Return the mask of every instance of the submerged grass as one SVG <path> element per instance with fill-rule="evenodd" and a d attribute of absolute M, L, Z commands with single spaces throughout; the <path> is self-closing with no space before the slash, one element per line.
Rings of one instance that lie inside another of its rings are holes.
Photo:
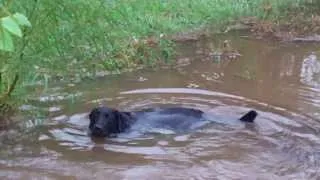
<path fill-rule="evenodd" d="M 25 86 L 40 80 L 45 82 L 49 80 L 74 79 L 81 80 L 82 77 L 89 76 L 99 71 L 119 70 L 129 68 L 134 68 L 140 65 L 147 65 L 151 66 L 171 60 L 174 53 L 173 49 L 174 45 L 169 39 L 159 37 L 165 35 L 200 27 L 207 25 L 214 25 L 218 28 L 223 23 L 245 16 L 256 16 L 262 18 L 277 18 L 284 15 L 288 6 L 298 6 L 304 1 L 300 0 L 180 0 L 173 1 L 169 0 L 89 0 L 75 0 L 71 1 L 61 0 L 49 1 L 29 0 L 19 1 L 15 0 L 9 10 L 24 13 L 32 23 L 32 28 L 25 29 L 25 36 L 20 40 L 16 40 L 16 53 L 2 53 L 0 59 L 0 97 L 5 95 L 18 75 L 19 79 L 11 96 L 1 99 L 0 104 L 6 104 L 11 99 L 25 99 L 24 92 Z"/>

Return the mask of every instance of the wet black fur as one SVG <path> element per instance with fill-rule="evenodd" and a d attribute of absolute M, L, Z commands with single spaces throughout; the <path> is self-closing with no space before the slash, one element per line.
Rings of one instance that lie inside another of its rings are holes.
<path fill-rule="evenodd" d="M 203 120 L 203 113 L 202 111 L 190 108 L 175 107 L 171 108 L 166 108 L 146 109 L 139 111 L 126 112 L 106 107 L 96 107 L 90 112 L 89 116 L 90 122 L 89 126 L 90 134 L 93 136 L 104 137 L 113 136 L 120 133 L 124 132 L 130 128 L 136 121 L 140 119 L 147 118 L 156 119 L 158 122 L 163 123 L 163 127 L 168 126 L 175 128 L 178 128 L 183 125 L 184 122 L 189 121 L 189 124 L 195 122 Z M 239 120 L 244 122 L 253 123 L 257 115 L 257 111 L 251 110 L 239 119 Z"/>

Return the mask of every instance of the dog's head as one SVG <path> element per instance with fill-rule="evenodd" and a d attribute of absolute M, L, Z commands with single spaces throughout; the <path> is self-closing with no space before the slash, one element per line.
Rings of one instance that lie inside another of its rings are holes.
<path fill-rule="evenodd" d="M 90 133 L 92 136 L 101 137 L 107 137 L 121 132 L 124 131 L 125 121 L 124 123 L 125 120 L 119 111 L 117 110 L 105 107 L 97 107 L 92 110 L 89 115 L 90 122 L 89 127 Z"/>

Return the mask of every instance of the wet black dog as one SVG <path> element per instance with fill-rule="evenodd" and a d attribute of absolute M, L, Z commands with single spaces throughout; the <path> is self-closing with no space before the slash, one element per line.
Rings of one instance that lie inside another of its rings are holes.
<path fill-rule="evenodd" d="M 177 107 L 163 108 L 153 108 L 136 111 L 129 112 L 119 111 L 115 109 L 104 107 L 97 107 L 92 110 L 89 115 L 90 122 L 89 126 L 90 134 L 96 137 L 112 137 L 118 134 L 126 131 L 132 127 L 138 120 L 145 124 L 152 122 L 152 128 L 164 128 L 174 130 L 184 130 L 191 129 L 196 126 L 197 123 L 207 121 L 207 120 L 202 111 L 190 108 Z M 253 123 L 257 115 L 257 111 L 251 110 L 240 118 L 239 120 L 243 122 Z"/>

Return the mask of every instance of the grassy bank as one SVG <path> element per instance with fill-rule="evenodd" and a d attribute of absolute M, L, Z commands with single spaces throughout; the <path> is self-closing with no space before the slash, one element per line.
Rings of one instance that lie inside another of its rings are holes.
<path fill-rule="evenodd" d="M 13 0 L 9 10 L 15 12 L 20 12 L 26 15 L 32 24 L 32 28 L 25 28 L 23 39 L 15 39 L 15 53 L 0 52 L 0 98 L 0 104 L 6 104 L 20 100 L 25 100 L 25 86 L 39 81 L 48 82 L 55 80 L 79 80 L 86 76 L 90 76 L 99 71 L 119 70 L 129 68 L 135 68 L 141 65 L 154 65 L 171 60 L 174 53 L 172 41 L 165 39 L 166 35 L 203 26 L 208 24 L 218 26 L 230 20 L 234 20 L 243 16 L 254 16 L 274 19 L 284 15 L 289 6 L 300 6 L 301 0 L 221 0 L 151 0 L 147 1 L 141 0 L 75 0 L 71 1 L 61 0 L 50 1 L 28 0 L 21 1 Z M 9 89 L 14 88 L 9 96 L 5 96 Z"/>

